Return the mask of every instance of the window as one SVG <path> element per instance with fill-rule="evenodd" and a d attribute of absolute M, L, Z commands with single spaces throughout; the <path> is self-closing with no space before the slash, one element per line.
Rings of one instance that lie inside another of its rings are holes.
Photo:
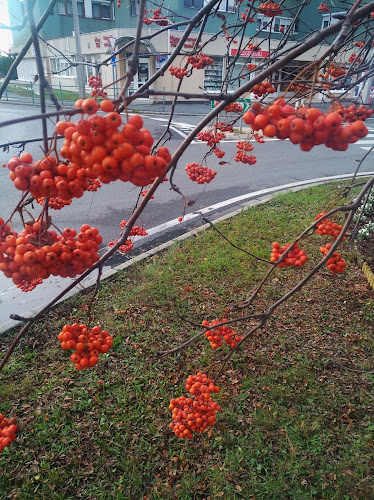
<path fill-rule="evenodd" d="M 346 12 L 340 12 L 338 13 L 327 13 L 322 15 L 322 29 L 323 29 L 331 25 L 332 24 L 334 24 L 340 20 L 333 17 L 333 16 L 338 14 L 341 15 L 346 15 Z"/>
<path fill-rule="evenodd" d="M 283 17 L 277 16 L 273 18 L 265 16 L 261 14 L 258 14 L 257 21 L 257 30 L 262 31 L 269 32 L 271 28 L 271 32 L 282 33 L 287 30 L 294 20 L 293 18 Z M 298 29 L 298 21 L 296 21 L 291 32 L 292 33 L 297 33 Z"/>
<path fill-rule="evenodd" d="M 130 15 L 133 16 L 137 16 L 139 13 L 139 1 L 137 0 L 132 0 L 130 4 Z"/>
<path fill-rule="evenodd" d="M 223 57 L 213 57 L 213 64 L 205 68 L 204 75 L 204 88 L 206 92 L 220 92 L 222 89 L 223 67 Z"/>
<path fill-rule="evenodd" d="M 184 0 L 184 7 L 194 8 L 197 9 L 201 9 L 203 6 L 203 0 Z"/>
<path fill-rule="evenodd" d="M 72 61 L 73 63 L 74 61 L 74 57 L 71 57 L 71 64 L 69 61 L 64 58 L 60 57 L 61 58 L 55 57 L 57 58 L 50 58 L 51 68 L 52 73 L 55 73 L 60 76 L 73 77 L 75 76 L 75 68 L 71 66 Z"/>
<path fill-rule="evenodd" d="M 58 0 L 57 3 L 57 10 L 59 15 L 67 15 L 72 16 L 73 14 L 72 1 L 70 0 Z M 85 17 L 84 8 L 84 4 L 83 0 L 78 0 L 77 2 L 78 16 L 81 17 Z"/>
<path fill-rule="evenodd" d="M 92 63 L 99 63 L 100 61 L 100 55 L 98 54 L 91 54 L 83 56 L 85 62 Z M 88 66 L 85 66 L 87 79 L 87 81 L 89 77 L 97 74 L 94 67 L 90 65 L 86 65 Z M 101 67 L 98 75 L 100 76 L 101 71 Z"/>
<path fill-rule="evenodd" d="M 93 18 L 98 19 L 105 19 L 109 20 L 111 19 L 110 6 L 110 2 L 92 2 L 92 14 Z"/>
<path fill-rule="evenodd" d="M 235 0 L 221 0 L 221 1 L 218 6 L 218 11 L 227 12 L 235 12 Z"/>

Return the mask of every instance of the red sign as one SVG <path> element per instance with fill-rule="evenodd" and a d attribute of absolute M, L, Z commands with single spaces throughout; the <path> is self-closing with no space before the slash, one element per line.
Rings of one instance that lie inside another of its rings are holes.
<path fill-rule="evenodd" d="M 103 36 L 104 41 L 105 40 L 103 44 L 105 48 L 106 47 L 111 46 L 111 44 L 110 39 L 113 38 L 115 39 L 116 38 L 111 35 L 109 36 Z"/>
<path fill-rule="evenodd" d="M 269 55 L 269 51 L 257 50 L 259 51 L 246 50 L 242 50 L 240 53 L 240 57 L 244 57 L 261 58 L 268 57 Z M 231 49 L 230 55 L 235 57 L 238 53 L 238 49 L 232 48 Z"/>
<path fill-rule="evenodd" d="M 183 48 L 194 48 L 197 40 L 197 38 L 195 38 L 189 37 L 191 38 L 187 38 L 185 44 L 184 42 Z M 176 47 L 178 44 L 180 40 L 180 37 L 175 36 L 171 34 L 170 35 L 170 43 L 171 47 Z M 201 46 L 201 44 L 199 44 L 198 47 L 199 49 Z"/>

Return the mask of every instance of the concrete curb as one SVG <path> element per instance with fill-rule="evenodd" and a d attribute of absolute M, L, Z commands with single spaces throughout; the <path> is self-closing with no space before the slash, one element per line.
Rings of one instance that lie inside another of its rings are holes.
<path fill-rule="evenodd" d="M 239 208 L 218 218 L 212 219 L 212 222 L 217 223 L 233 217 L 239 214 L 249 208 L 267 202 L 275 196 L 279 194 L 290 192 L 296 192 L 307 188 L 336 180 L 343 180 L 351 177 L 351 174 L 343 174 L 339 176 L 334 176 L 316 179 L 308 181 L 300 181 L 300 185 L 295 185 L 279 190 L 280 186 L 272 188 L 272 192 L 268 194 L 261 194 L 256 198 L 239 204 Z M 100 282 L 116 274 L 118 271 L 126 269 L 135 264 L 143 261 L 170 247 L 176 242 L 183 241 L 209 228 L 210 224 L 203 224 L 197 228 L 170 240 L 139 255 L 134 257 L 123 263 L 102 273 Z M 10 329 L 20 324 L 18 321 L 10 320 L 0 326 L 0 336 Z M 73 290 L 68 293 L 55 304 L 53 308 L 66 300 L 82 291 L 82 289 L 78 290 Z M 85 290 L 95 285 L 97 281 L 96 277 L 82 282 Z M 37 313 L 45 304 L 40 304 L 37 308 L 31 309 L 29 313 L 30 317 Z M 374 174 L 371 172 L 366 172 L 358 175 L 358 177 L 367 177 Z M 250 194 L 254 197 L 256 192 Z M 374 274 L 372 279 L 374 283 Z"/>
<path fill-rule="evenodd" d="M 356 261 L 358 265 L 361 269 L 363 273 L 366 278 L 369 285 L 374 292 L 374 274 L 371 270 L 370 266 L 364 261 L 360 253 L 358 251 L 356 246 L 355 249 L 355 253 Z"/>

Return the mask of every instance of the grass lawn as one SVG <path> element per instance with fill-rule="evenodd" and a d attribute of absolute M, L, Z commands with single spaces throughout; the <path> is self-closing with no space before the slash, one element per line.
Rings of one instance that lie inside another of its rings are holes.
<path fill-rule="evenodd" d="M 184 387 L 187 376 L 201 371 L 214 375 L 219 369 L 218 361 L 228 352 L 226 347 L 213 351 L 204 337 L 178 355 L 154 360 L 157 350 L 172 348 L 201 330 L 190 323 L 235 316 L 232 305 L 242 301 L 255 289 L 268 265 L 248 260 L 244 253 L 234 249 L 211 229 L 104 281 L 93 309 L 95 323 L 108 329 L 115 339 L 113 347 L 92 370 L 77 371 L 56 339 L 64 323 L 86 322 L 87 294 L 67 300 L 32 328 L 0 376 L 0 411 L 6 416 L 16 416 L 23 428 L 15 442 L 0 455 L 0 499 L 29 499 L 231 499 L 373 499 L 374 484 L 373 353 L 374 295 L 346 245 L 342 255 L 348 263 L 345 274 L 334 276 L 325 268 L 292 301 L 278 309 L 265 328 L 259 331 L 230 362 L 218 382 L 222 392 L 214 396 L 221 406 L 216 427 L 190 441 L 177 439 L 169 428 L 171 413 L 168 407 L 171 398 L 188 394 Z M 316 187 L 292 194 L 281 195 L 220 224 L 220 229 L 238 245 L 268 259 L 273 240 L 285 244 L 331 202 L 336 184 Z M 303 269 L 277 269 L 251 310 L 258 313 L 295 284 L 320 257 L 319 248 L 326 240 L 316 234 L 301 244 L 311 258 Z M 251 325 L 243 320 L 234 327 L 241 334 Z M 0 357 L 14 334 L 1 339 Z"/>
<path fill-rule="evenodd" d="M 7 87 L 7 91 L 20 96 L 23 97 L 39 99 L 40 95 L 31 90 L 31 85 L 23 84 L 9 84 Z M 68 101 L 75 102 L 79 98 L 79 94 L 77 92 L 73 92 L 65 90 L 62 90 L 58 87 L 53 87 L 54 94 L 58 100 L 63 102 Z M 50 99 L 49 91 L 45 91 L 45 95 L 46 99 Z"/>

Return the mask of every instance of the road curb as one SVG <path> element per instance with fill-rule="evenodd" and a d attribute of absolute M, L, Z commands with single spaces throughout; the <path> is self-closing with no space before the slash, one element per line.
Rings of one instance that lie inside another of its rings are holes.
<path fill-rule="evenodd" d="M 275 196 L 279 194 L 290 192 L 296 192 L 307 188 L 336 180 L 343 180 L 351 178 L 353 174 L 341 174 L 343 175 L 314 179 L 294 183 L 291 187 L 287 185 L 282 190 L 282 186 L 277 186 L 269 189 L 267 194 L 263 194 L 264 189 L 250 194 L 252 199 L 238 204 L 239 208 L 229 213 L 217 218 L 212 217 L 212 222 L 217 223 L 236 216 L 252 206 L 255 206 L 267 202 Z M 172 246 L 176 242 L 183 241 L 211 227 L 209 223 L 200 226 L 136 256 L 102 273 L 100 282 L 114 275 L 119 271 L 150 258 Z M 15 326 L 20 325 L 19 321 L 10 320 L 0 326 L 0 337 L 9 330 Z M 55 304 L 53 308 L 82 291 L 82 289 L 78 290 L 73 290 L 68 293 Z M 83 282 L 84 290 L 95 286 L 97 282 L 97 278 L 93 278 Z M 45 306 L 45 302 L 36 308 L 30 310 L 30 317 L 37 313 L 41 309 Z M 365 172 L 357 175 L 357 177 L 368 177 L 374 174 L 374 172 Z M 259 193 L 257 197 L 255 193 Z"/>
<path fill-rule="evenodd" d="M 357 264 L 362 271 L 369 285 L 374 292 L 374 274 L 371 270 L 370 266 L 365 262 L 361 255 L 356 246 L 355 247 L 355 256 Z"/>

